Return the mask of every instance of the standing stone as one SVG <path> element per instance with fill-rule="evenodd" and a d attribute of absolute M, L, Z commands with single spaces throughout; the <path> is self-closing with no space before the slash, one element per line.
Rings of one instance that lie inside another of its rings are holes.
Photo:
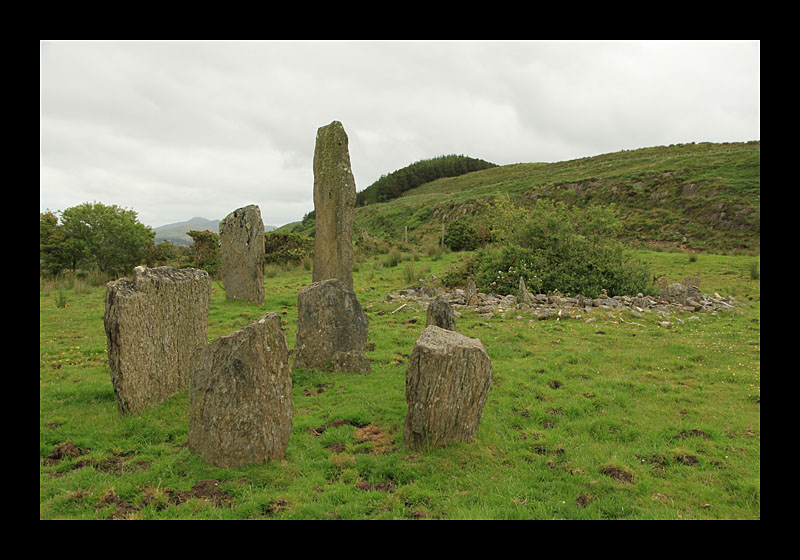
<path fill-rule="evenodd" d="M 193 367 L 189 387 L 189 419 L 188 442 L 190 450 L 201 455 L 207 462 L 223 468 L 236 467 L 253 463 L 261 463 L 284 457 L 292 428 L 293 404 L 291 373 L 287 343 L 278 313 L 267 313 L 252 324 L 197 349 L 193 357 Z"/>
<path fill-rule="evenodd" d="M 662 288 L 660 295 L 661 299 L 665 300 L 671 303 L 678 303 L 682 305 L 686 304 L 688 293 L 688 288 L 684 285 L 680 283 L 672 283 Z"/>
<path fill-rule="evenodd" d="M 352 236 L 356 194 L 356 184 L 352 173 L 348 147 L 348 138 L 341 123 L 336 120 L 328 125 L 318 128 L 313 162 L 314 182 L 314 200 L 316 221 L 315 242 L 312 278 L 313 282 L 336 278 L 352 289 L 353 285 L 352 272 L 353 255 Z"/>
<path fill-rule="evenodd" d="M 363 373 L 370 373 L 370 365 L 365 353 L 367 337 L 368 320 L 359 303 L 353 290 L 337 278 L 313 283 L 301 289 L 298 295 L 298 322 L 293 364 L 295 368 L 313 369 L 327 371 L 349 371 Z"/>
<path fill-rule="evenodd" d="M 465 291 L 466 305 L 476 305 L 478 302 L 476 285 L 473 279 L 470 278 Z"/>
<path fill-rule="evenodd" d="M 221 221 L 219 227 L 221 267 L 227 299 L 249 301 L 261 305 L 265 302 L 263 271 L 265 263 L 265 246 L 264 229 L 259 206 L 249 205 L 232 212 Z"/>
<path fill-rule="evenodd" d="M 432 301 L 428 307 L 426 317 L 426 326 L 434 325 L 444 329 L 456 331 L 456 321 L 452 306 L 446 298 L 442 296 L 438 296 Z"/>
<path fill-rule="evenodd" d="M 466 337 L 458 333 L 429 325 L 420 335 L 412 352 L 406 372 L 406 398 L 408 406 L 403 433 L 404 444 L 410 449 L 418 451 L 459 441 L 469 441 L 476 434 L 492 381 L 492 364 L 480 340 Z"/>
<path fill-rule="evenodd" d="M 522 276 L 520 276 L 519 291 L 519 303 L 524 304 L 531 305 L 533 302 L 532 298 L 530 294 L 527 290 L 524 280 Z"/>
<path fill-rule="evenodd" d="M 185 269 L 135 267 L 133 280 L 125 278 L 106 284 L 104 321 L 111 378 L 120 415 L 141 413 L 144 409 L 156 406 L 167 398 L 187 388 L 192 354 L 196 348 L 207 343 L 208 318 L 211 290 L 211 279 L 206 271 L 189 268 Z"/>

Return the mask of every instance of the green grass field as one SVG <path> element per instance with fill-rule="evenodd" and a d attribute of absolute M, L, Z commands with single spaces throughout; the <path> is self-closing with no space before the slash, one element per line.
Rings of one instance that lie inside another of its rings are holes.
<path fill-rule="evenodd" d="M 414 302 L 393 314 L 399 303 L 386 301 L 387 293 L 408 286 L 406 265 L 414 264 L 414 275 L 430 281 L 461 256 L 453 253 L 385 267 L 383 255 L 362 259 L 354 275 L 356 292 L 369 318 L 371 375 L 294 371 L 294 426 L 285 460 L 225 470 L 207 464 L 187 449 L 187 393 L 182 393 L 138 417 L 119 417 L 110 379 L 103 322 L 104 287 L 75 286 L 62 291 L 40 283 L 40 519 L 760 519 L 760 300 L 759 257 L 655 252 L 638 252 L 656 276 L 678 281 L 687 276 L 700 277 L 702 292 L 734 296 L 739 303 L 735 311 L 665 317 L 650 313 L 636 318 L 624 311 L 593 311 L 596 322 L 494 318 L 488 321 L 466 311 L 458 320 L 459 332 L 482 340 L 493 362 L 493 384 L 475 440 L 424 453 L 411 453 L 401 442 L 405 411 L 405 367 L 417 337 L 425 326 L 425 308 Z M 297 292 L 311 281 L 311 272 L 300 266 L 274 269 L 266 281 L 266 306 L 226 300 L 222 287 L 214 283 L 209 318 L 209 341 L 230 333 L 269 311 L 281 313 L 290 350 L 295 342 Z"/>

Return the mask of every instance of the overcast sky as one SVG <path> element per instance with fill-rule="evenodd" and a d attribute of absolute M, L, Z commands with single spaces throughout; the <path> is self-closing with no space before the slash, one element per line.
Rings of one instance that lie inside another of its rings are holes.
<path fill-rule="evenodd" d="M 348 134 L 352 169 L 359 192 L 383 175 L 419 160 L 449 154 L 461 154 L 498 163 L 555 162 L 627 149 L 696 141 L 726 142 L 760 140 L 760 43 L 756 41 L 645 42 L 519 41 L 275 41 L 253 42 L 205 41 L 45 41 L 40 43 L 40 210 L 61 210 L 89 201 L 136 210 L 141 223 L 154 227 L 199 216 L 218 220 L 239 207 L 258 203 L 265 224 L 279 226 L 299 219 L 313 208 L 313 157 L 316 129 L 338 119 Z"/>

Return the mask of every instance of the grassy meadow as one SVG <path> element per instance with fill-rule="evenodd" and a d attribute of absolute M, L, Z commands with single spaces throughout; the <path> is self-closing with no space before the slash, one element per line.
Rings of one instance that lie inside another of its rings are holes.
<path fill-rule="evenodd" d="M 702 292 L 735 296 L 737 309 L 714 314 L 632 315 L 629 310 L 596 310 L 580 319 L 541 321 L 513 314 L 486 320 L 467 310 L 457 320 L 460 333 L 481 339 L 493 363 L 493 383 L 475 440 L 424 453 L 409 452 L 401 442 L 405 411 L 405 368 L 417 337 L 425 326 L 425 307 L 414 301 L 395 313 L 402 301 L 386 301 L 387 294 L 422 279 L 430 284 L 463 254 L 405 255 L 394 267 L 384 254 L 359 259 L 354 275 L 355 291 L 369 318 L 370 375 L 297 371 L 292 374 L 295 417 L 285 460 L 231 469 L 213 467 L 189 451 L 186 391 L 137 417 L 119 417 L 110 379 L 103 322 L 105 286 L 76 281 L 69 286 L 40 282 L 40 519 L 760 519 L 760 257 L 637 251 L 656 277 L 679 281 L 688 276 L 700 277 Z M 209 317 L 209 341 L 228 334 L 270 311 L 281 313 L 290 350 L 295 343 L 297 291 L 311 282 L 311 271 L 299 265 L 268 268 L 265 306 L 226 300 L 222 286 L 214 282 Z"/>

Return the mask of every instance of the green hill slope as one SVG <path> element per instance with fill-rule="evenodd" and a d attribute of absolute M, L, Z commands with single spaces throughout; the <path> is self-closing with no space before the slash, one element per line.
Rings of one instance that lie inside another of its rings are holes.
<path fill-rule="evenodd" d="M 483 209 L 494 196 L 504 192 L 520 205 L 530 204 L 538 198 L 551 198 L 581 207 L 593 204 L 615 205 L 625 226 L 625 240 L 703 250 L 758 249 L 760 245 L 760 142 L 717 144 L 705 143 L 638 149 L 556 163 L 525 163 L 502 166 L 451 178 L 440 179 L 406 192 L 400 199 L 357 211 L 356 224 L 370 231 L 398 240 L 407 224 L 411 238 L 421 239 L 439 234 L 442 223 L 463 218 L 479 226 Z"/>
<path fill-rule="evenodd" d="M 515 204 L 526 206 L 541 198 L 558 200 L 580 207 L 596 204 L 616 206 L 624 226 L 623 241 L 648 245 L 703 250 L 726 251 L 736 249 L 755 251 L 760 250 L 760 141 L 743 143 L 714 143 L 684 144 L 637 149 L 554 163 L 522 163 L 500 166 L 433 181 L 407 191 L 400 198 L 357 208 L 355 220 L 356 237 L 363 232 L 389 240 L 400 241 L 407 226 L 409 243 L 426 244 L 434 242 L 441 233 L 441 228 L 454 220 L 465 220 L 477 226 L 482 223 L 482 215 L 490 201 L 499 194 L 508 195 Z M 313 232 L 313 223 L 294 223 L 280 229 L 306 234 Z"/>

